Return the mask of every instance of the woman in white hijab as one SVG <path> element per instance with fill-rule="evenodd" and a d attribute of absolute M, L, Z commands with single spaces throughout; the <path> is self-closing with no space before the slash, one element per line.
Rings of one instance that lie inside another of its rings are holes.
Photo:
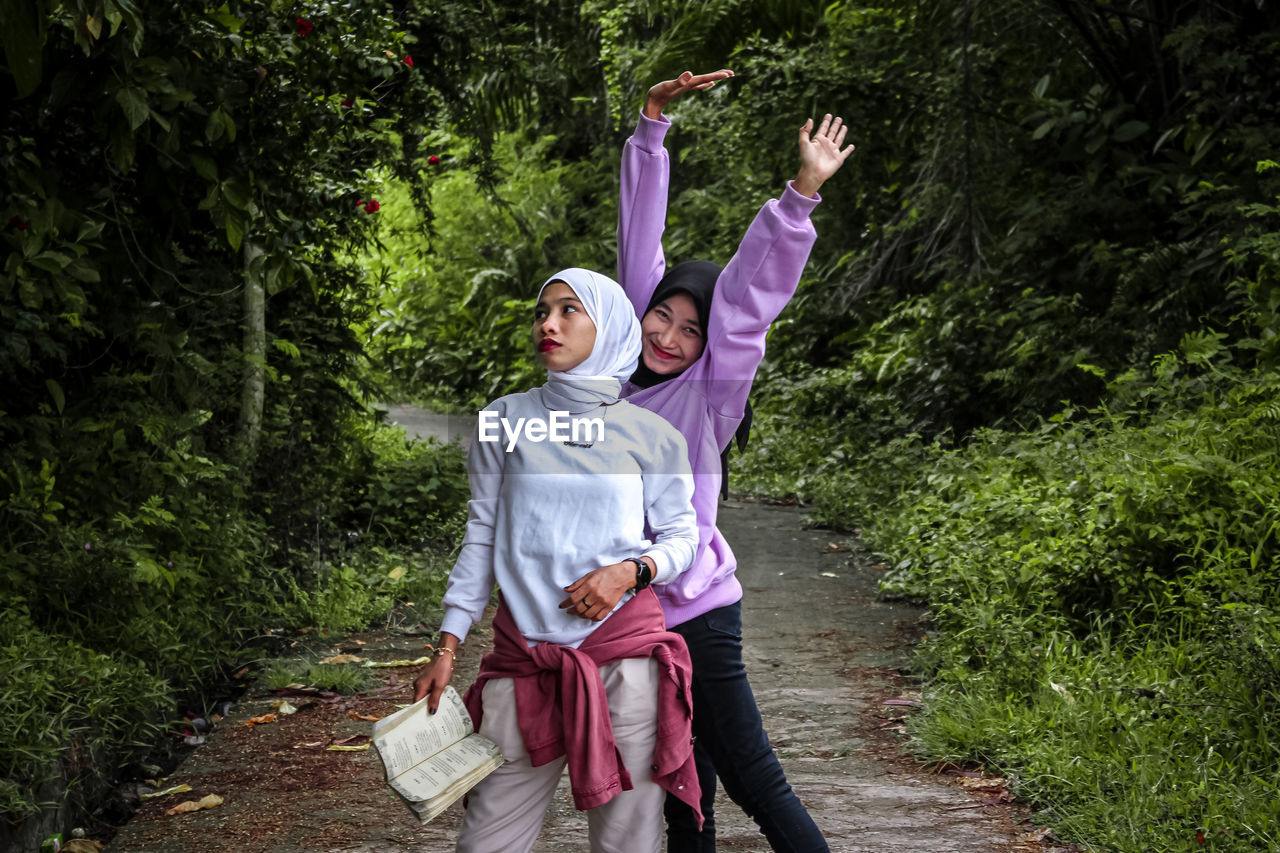
<path fill-rule="evenodd" d="M 640 331 L 634 310 L 616 281 L 577 267 L 551 276 L 540 291 L 531 329 L 534 348 L 549 374 L 545 385 L 495 400 L 481 411 L 468 458 L 471 496 L 466 534 L 443 600 L 444 616 L 433 660 L 415 682 L 415 701 L 426 696 L 432 713 L 452 675 L 455 657 L 471 626 L 480 620 L 495 583 L 501 591 L 493 651 L 485 657 L 465 701 L 479 730 L 502 748 L 506 763 L 470 792 L 457 850 L 511 853 L 532 849 L 561 771 L 568 765 L 575 806 L 588 811 L 591 850 L 660 851 L 663 801 L 668 792 L 697 808 L 698 793 L 690 743 L 689 660 L 682 638 L 665 630 L 660 606 L 649 585 L 669 582 L 690 565 L 698 541 L 687 452 L 683 437 L 662 418 L 617 398 L 622 384 L 634 371 L 640 351 Z M 576 581 L 595 568 L 632 565 L 634 579 L 616 607 L 596 606 Z"/>

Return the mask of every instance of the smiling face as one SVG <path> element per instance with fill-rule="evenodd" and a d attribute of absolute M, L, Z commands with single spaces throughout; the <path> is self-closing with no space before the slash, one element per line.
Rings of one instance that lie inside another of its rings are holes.
<path fill-rule="evenodd" d="M 645 314 L 641 321 L 643 363 L 653 372 L 661 375 L 678 374 L 695 362 L 701 354 L 705 343 L 704 331 L 701 327 L 696 306 L 692 298 L 684 292 L 675 292 L 657 304 Z"/>
<path fill-rule="evenodd" d="M 580 364 L 591 354 L 596 339 L 596 328 L 574 291 L 565 282 L 557 281 L 545 286 L 535 308 L 532 332 L 532 339 L 536 353 L 547 370 L 560 372 L 567 371 Z"/>

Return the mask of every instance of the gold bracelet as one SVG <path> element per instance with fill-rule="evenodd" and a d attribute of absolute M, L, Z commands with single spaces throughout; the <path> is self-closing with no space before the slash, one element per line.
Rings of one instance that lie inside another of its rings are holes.
<path fill-rule="evenodd" d="M 439 657 L 443 653 L 449 654 L 453 660 L 456 660 L 456 654 L 452 649 L 445 647 L 439 647 L 434 649 L 433 654 L 434 657 Z"/>

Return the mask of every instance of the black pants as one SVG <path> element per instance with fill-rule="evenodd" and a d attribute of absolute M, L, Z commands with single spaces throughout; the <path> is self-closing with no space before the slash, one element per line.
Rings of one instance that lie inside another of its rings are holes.
<path fill-rule="evenodd" d="M 820 831 L 791 788 L 769 742 L 746 673 L 741 646 L 741 602 L 711 611 L 670 629 L 685 637 L 693 661 L 693 730 L 695 737 L 695 758 L 702 794 L 703 830 L 699 832 L 691 808 L 669 795 L 665 806 L 669 853 L 699 853 L 715 851 L 715 828 L 713 810 L 717 776 L 728 794 L 758 825 L 774 851 L 781 853 L 812 853 L 829 849 Z"/>

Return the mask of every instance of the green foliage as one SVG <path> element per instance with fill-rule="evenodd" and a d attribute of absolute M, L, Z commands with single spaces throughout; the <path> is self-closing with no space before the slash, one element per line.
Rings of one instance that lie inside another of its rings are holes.
<path fill-rule="evenodd" d="M 1109 382 L 1107 406 L 1090 411 L 1069 408 L 1027 431 L 980 430 L 958 447 L 906 437 L 853 451 L 837 417 L 817 465 L 796 449 L 795 434 L 824 435 L 815 414 L 827 405 L 833 374 L 819 374 L 808 388 L 788 387 L 785 412 L 811 417 L 807 422 L 768 416 L 737 480 L 814 499 L 819 521 L 862 529 L 864 539 L 891 564 L 883 583 L 887 593 L 928 602 L 932 627 L 917 659 L 926 680 L 926 711 L 913 724 L 914 745 L 922 757 L 989 766 L 1005 774 L 1061 836 L 1098 849 L 1198 849 L 1197 829 L 1223 850 L 1271 849 L 1280 781 L 1280 742 L 1274 737 L 1280 706 L 1280 385 L 1272 369 L 1242 369 L 1275 327 L 1268 302 L 1249 312 L 1259 336 L 1228 347 L 1221 332 L 1188 333 L 1178 349 L 1157 358 L 1150 375 L 1131 370 Z M 1271 278 L 1241 284 L 1255 293 L 1270 292 Z"/>
<path fill-rule="evenodd" d="M 441 399 L 471 409 L 503 394 L 540 384 L 545 373 L 533 356 L 530 335 L 533 299 L 542 283 L 557 270 L 573 266 L 593 268 L 612 275 L 616 262 L 605 230 L 616 221 L 616 192 L 597 164 L 567 164 L 553 158 L 557 137 L 505 134 L 498 139 L 493 162 L 502 184 L 486 191 L 472 172 L 453 168 L 436 178 L 432 212 L 435 236 L 427 236 L 421 215 L 409 212 L 382 220 L 379 251 L 366 257 L 367 269 L 384 283 L 379 321 L 370 334 L 369 349 L 401 394 Z M 446 156 L 443 165 L 467 159 L 461 142 L 455 141 L 456 153 Z M 389 198 L 400 201 L 406 196 L 403 186 L 389 185 Z"/>
<path fill-rule="evenodd" d="M 369 670 L 357 665 L 325 664 L 296 661 L 276 661 L 271 664 L 260 678 L 266 689 L 279 689 L 293 685 L 309 686 L 344 694 L 355 694 L 366 688 L 370 681 Z"/>
<path fill-rule="evenodd" d="M 390 581 L 368 588 L 329 566 L 360 564 L 357 577 L 388 574 L 391 562 L 434 563 L 419 551 L 442 547 L 462 498 L 462 470 L 457 450 L 396 447 L 359 401 L 362 352 L 354 328 L 370 314 L 371 288 L 349 257 L 371 242 L 377 219 L 375 201 L 384 173 L 416 175 L 427 159 L 416 146 L 438 114 L 461 108 L 465 74 L 443 86 L 450 36 L 427 9 L 393 2 L 311 4 L 303 14 L 257 0 L 212 6 L 67 1 L 7 4 L 0 27 L 6 62 L 0 73 L 0 435 L 0 597 L 32 635 L 20 681 L 34 691 L 23 699 L 51 722 L 41 737 L 11 741 L 5 731 L 5 811 L 19 814 L 58 794 L 24 784 L 42 773 L 116 767 L 138 751 L 167 705 L 245 654 L 240 640 L 270 625 L 365 619 L 399 593 L 438 594 L 439 581 Z M 268 350 L 256 356 L 244 338 L 250 283 L 263 286 Z M 245 376 L 258 369 L 267 379 L 259 440 L 250 435 Z M 57 645 L 82 669 L 86 695 L 66 698 L 62 663 L 46 652 Z"/>
<path fill-rule="evenodd" d="M 47 633 L 23 610 L 8 604 L 0 615 L 0 764 L 0 811 L 17 818 L 35 812 L 39 798 L 60 797 L 62 778 L 80 778 L 80 784 L 72 794 L 80 801 L 96 792 L 111 765 L 107 760 L 122 744 L 159 736 L 158 722 L 171 707 L 171 686 L 125 649 L 103 654 L 64 637 Z"/>

